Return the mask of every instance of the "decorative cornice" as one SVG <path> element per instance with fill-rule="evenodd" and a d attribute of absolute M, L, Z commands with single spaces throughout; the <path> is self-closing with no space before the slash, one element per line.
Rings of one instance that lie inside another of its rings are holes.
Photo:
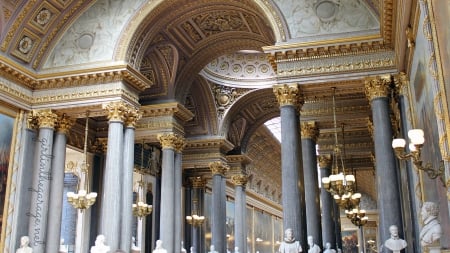
<path fill-rule="evenodd" d="M 207 139 L 189 139 L 187 140 L 187 144 L 185 148 L 187 150 L 220 150 L 224 153 L 225 153 L 233 149 L 234 145 L 227 140 L 228 139 L 220 138 L 211 138 Z"/>
<path fill-rule="evenodd" d="M 298 86 L 298 84 L 281 84 L 279 85 L 274 85 L 273 90 L 274 93 L 280 106 L 284 106 L 289 105 L 297 107 L 300 109 L 304 102 L 303 97 L 303 95 L 300 90 Z"/>
<path fill-rule="evenodd" d="M 211 162 L 209 163 L 209 167 L 211 170 L 213 175 L 220 175 L 224 177 L 226 172 L 229 170 L 229 167 L 221 161 L 214 161 L 216 162 Z"/>
<path fill-rule="evenodd" d="M 158 104 L 146 105 L 141 107 L 141 109 L 143 113 L 143 117 L 150 117 L 169 116 L 173 116 L 181 120 L 182 122 L 186 122 L 190 120 L 194 117 L 194 114 L 182 105 L 176 102 L 168 102 L 170 103 Z"/>
<path fill-rule="evenodd" d="M 371 102 L 373 99 L 385 97 L 389 97 L 390 91 L 391 91 L 390 87 L 392 80 L 392 76 L 388 74 L 388 75 L 379 76 L 371 77 L 367 77 L 365 80 L 365 89 L 366 95 Z"/>
<path fill-rule="evenodd" d="M 246 183 L 247 183 L 248 179 L 247 175 L 241 174 L 236 174 L 238 175 L 233 175 L 231 178 L 232 182 L 237 186 L 241 186 L 245 187 Z"/>
<path fill-rule="evenodd" d="M 301 138 L 304 139 L 311 139 L 315 142 L 316 142 L 320 132 L 319 129 L 314 121 L 310 121 L 308 122 L 302 122 L 301 125 Z"/>
<path fill-rule="evenodd" d="M 392 45 L 393 43 L 393 31 L 394 11 L 394 0 L 382 0 L 382 14 L 381 18 L 382 22 L 381 31 L 383 38 L 383 40 L 384 44 L 388 45 Z"/>
<path fill-rule="evenodd" d="M 329 168 L 331 167 L 331 163 L 332 159 L 331 160 L 331 155 L 320 155 L 316 158 L 318 158 L 319 167 L 322 168 Z"/>

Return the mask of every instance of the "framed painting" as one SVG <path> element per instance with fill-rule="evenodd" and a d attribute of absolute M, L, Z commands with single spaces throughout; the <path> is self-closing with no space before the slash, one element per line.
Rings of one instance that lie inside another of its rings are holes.
<path fill-rule="evenodd" d="M 358 230 L 345 230 L 347 231 L 342 231 L 342 247 L 343 253 L 358 253 Z"/>

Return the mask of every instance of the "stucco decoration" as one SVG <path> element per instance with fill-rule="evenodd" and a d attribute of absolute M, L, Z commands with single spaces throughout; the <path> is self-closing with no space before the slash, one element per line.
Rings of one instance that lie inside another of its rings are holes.
<path fill-rule="evenodd" d="M 113 55 L 115 48 L 115 41 L 117 41 L 120 34 L 126 23 L 132 16 L 145 0 L 130 0 L 126 1 L 116 0 L 100 0 L 85 12 L 67 31 L 55 47 L 44 65 L 45 68 L 58 67 L 62 66 L 80 64 L 99 61 L 112 60 Z"/>
<path fill-rule="evenodd" d="M 372 12 L 364 1 L 360 0 L 274 0 L 286 19 L 291 38 L 298 38 L 308 36 L 326 35 L 338 33 L 348 33 L 365 31 L 379 28 L 379 21 Z"/>

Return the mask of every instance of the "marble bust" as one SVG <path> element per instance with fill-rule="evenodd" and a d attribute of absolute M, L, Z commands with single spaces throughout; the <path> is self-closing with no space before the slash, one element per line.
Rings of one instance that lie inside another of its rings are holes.
<path fill-rule="evenodd" d="M 215 250 L 215 246 L 213 245 L 210 246 L 210 251 L 207 253 L 217 253 L 219 252 Z"/>
<path fill-rule="evenodd" d="M 67 245 L 64 244 L 64 239 L 61 239 L 60 242 L 59 253 L 66 253 L 68 252 L 68 248 Z"/>
<path fill-rule="evenodd" d="M 109 253 L 110 251 L 110 247 L 106 245 L 105 244 L 105 236 L 101 234 L 97 236 L 95 241 L 95 245 L 91 247 L 90 252 L 91 253 Z"/>
<path fill-rule="evenodd" d="M 325 244 L 325 248 L 324 253 L 336 253 L 336 250 L 335 250 L 331 248 L 331 244 L 332 243 L 328 242 Z"/>
<path fill-rule="evenodd" d="M 320 247 L 316 244 L 315 245 L 313 236 L 309 236 L 307 237 L 308 247 L 309 245 L 308 253 L 320 253 L 321 251 Z"/>
<path fill-rule="evenodd" d="M 404 240 L 399 238 L 398 231 L 398 227 L 395 225 L 391 225 L 389 228 L 390 233 L 391 237 L 385 241 L 384 246 L 388 249 L 395 253 L 399 253 L 402 249 L 406 248 L 407 244 L 408 243 Z"/>
<path fill-rule="evenodd" d="M 29 243 L 30 241 L 28 236 L 22 236 L 20 239 L 20 246 L 16 251 L 16 253 L 32 253 L 33 251 L 31 247 L 29 247 Z"/>
<path fill-rule="evenodd" d="M 151 252 L 156 253 L 167 253 L 167 250 L 163 248 L 163 244 L 162 240 L 157 240 L 156 242 L 156 246 L 154 250 Z"/>
<path fill-rule="evenodd" d="M 421 211 L 421 215 L 423 223 L 423 226 L 420 232 L 419 238 L 422 246 L 429 246 L 433 244 L 438 243 L 442 234 L 442 228 L 438 219 L 439 212 L 439 208 L 437 204 L 433 202 L 424 202 Z"/>
<path fill-rule="evenodd" d="M 285 236 L 284 241 L 280 244 L 279 253 L 297 253 L 302 252 L 302 248 L 299 242 L 299 241 L 296 240 L 294 236 L 293 229 L 289 228 L 285 230 Z"/>

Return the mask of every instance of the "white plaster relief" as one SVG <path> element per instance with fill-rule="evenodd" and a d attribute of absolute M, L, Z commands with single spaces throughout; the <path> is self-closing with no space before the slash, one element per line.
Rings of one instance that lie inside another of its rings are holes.
<path fill-rule="evenodd" d="M 296 38 L 308 36 L 313 36 L 338 33 L 343 33 L 356 32 L 375 29 L 379 28 L 379 21 L 368 8 L 365 2 L 361 0 L 274 0 L 285 17 L 291 37 Z"/>
<path fill-rule="evenodd" d="M 45 68 L 58 67 L 68 65 L 80 64 L 98 61 L 112 60 L 115 48 L 115 43 L 118 39 L 127 22 L 141 5 L 146 0 L 129 0 L 125 1 L 119 0 L 100 0 L 85 12 L 67 31 L 55 47 L 44 65 Z"/>

